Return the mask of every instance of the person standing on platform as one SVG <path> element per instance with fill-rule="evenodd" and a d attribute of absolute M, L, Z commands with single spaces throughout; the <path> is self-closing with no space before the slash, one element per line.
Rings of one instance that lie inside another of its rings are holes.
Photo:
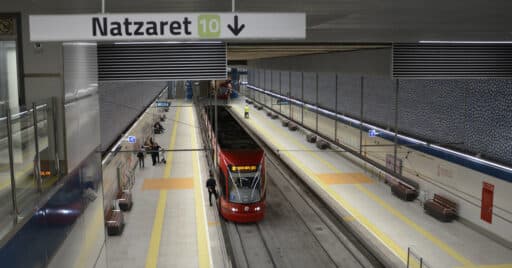
<path fill-rule="evenodd" d="M 137 153 L 137 156 L 139 164 L 139 168 L 144 168 L 144 156 L 145 150 L 143 144 Z"/>
<path fill-rule="evenodd" d="M 150 149 L 151 155 L 153 166 L 155 166 L 157 162 L 157 158 L 159 153 L 157 147 L 156 143 L 152 145 Z"/>
<path fill-rule="evenodd" d="M 160 163 L 160 148 L 161 148 L 158 143 L 155 142 L 154 144 L 154 148 L 156 157 L 156 162 L 159 163 Z"/>
<path fill-rule="evenodd" d="M 249 118 L 249 107 L 247 103 L 244 108 L 244 116 L 245 118 Z"/>
<path fill-rule="evenodd" d="M 206 183 L 206 187 L 208 188 L 209 196 L 209 202 L 211 207 L 212 205 L 212 199 L 211 201 L 212 193 L 215 197 L 216 200 L 218 198 L 218 194 L 216 188 L 216 181 L 213 175 L 212 171 L 210 171 L 209 174 L 209 178 Z"/>

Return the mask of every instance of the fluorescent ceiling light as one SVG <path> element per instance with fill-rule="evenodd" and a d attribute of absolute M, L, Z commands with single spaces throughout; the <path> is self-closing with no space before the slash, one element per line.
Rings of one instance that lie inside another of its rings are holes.
<path fill-rule="evenodd" d="M 144 42 L 114 42 L 115 45 L 133 45 L 142 44 L 140 45 L 147 44 L 220 44 L 224 42 L 218 41 L 146 41 Z"/>
<path fill-rule="evenodd" d="M 425 41 L 419 41 L 419 43 L 424 43 L 443 44 L 447 43 L 450 44 L 512 44 L 512 41 L 439 41 L 433 41 L 427 40 Z"/>
<path fill-rule="evenodd" d="M 436 145 L 432 145 L 420 140 L 399 134 L 397 136 L 402 139 L 406 140 L 414 144 L 419 144 L 428 146 L 445 152 L 457 155 L 463 158 L 483 164 L 489 165 L 503 170 L 512 171 L 512 168 L 505 166 L 463 153 L 452 150 Z M 311 108 L 318 110 L 322 112 L 345 120 L 355 124 L 361 124 L 361 121 L 327 110 L 322 108 L 283 96 L 251 85 L 247 85 L 247 87 L 281 98 L 291 101 L 300 105 L 304 105 Z M 367 123 L 362 123 L 363 126 L 371 129 L 375 129 L 379 132 L 385 133 L 389 135 L 394 135 L 395 133 Z"/>

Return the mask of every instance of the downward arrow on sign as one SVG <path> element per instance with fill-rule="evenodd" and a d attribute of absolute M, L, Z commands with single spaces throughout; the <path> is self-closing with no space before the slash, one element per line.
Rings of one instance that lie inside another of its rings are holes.
<path fill-rule="evenodd" d="M 234 17 L 234 26 L 233 26 L 230 24 L 228 24 L 228 27 L 231 32 L 236 36 L 238 36 L 243 29 L 245 28 L 245 24 L 241 24 L 239 28 L 238 20 L 238 16 L 236 14 Z"/>

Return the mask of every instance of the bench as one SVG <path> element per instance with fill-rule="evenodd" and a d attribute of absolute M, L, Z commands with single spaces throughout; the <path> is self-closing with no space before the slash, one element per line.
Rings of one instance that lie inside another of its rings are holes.
<path fill-rule="evenodd" d="M 289 120 L 283 119 L 285 120 L 281 120 L 283 121 L 281 122 L 283 127 L 288 127 L 288 126 L 290 122 Z"/>
<path fill-rule="evenodd" d="M 121 235 L 124 229 L 124 218 L 122 212 L 119 210 L 109 210 L 109 211 L 106 216 L 106 218 L 107 232 L 109 236 L 120 235 Z"/>
<path fill-rule="evenodd" d="M 450 222 L 455 219 L 456 219 L 457 215 L 457 204 L 454 202 L 438 194 L 434 194 L 434 198 L 426 201 L 424 204 L 424 210 L 426 213 L 443 222 Z"/>
<path fill-rule="evenodd" d="M 391 192 L 396 196 L 401 199 L 405 201 L 412 201 L 417 198 L 418 194 L 418 191 L 414 188 L 407 185 L 401 182 L 391 183 Z"/>
<path fill-rule="evenodd" d="M 317 136 L 313 133 L 308 133 L 306 136 L 306 140 L 311 143 L 315 143 L 317 140 Z"/>
<path fill-rule="evenodd" d="M 271 118 L 273 119 L 277 119 L 278 117 L 278 115 L 276 114 L 272 114 Z"/>
<path fill-rule="evenodd" d="M 128 191 L 123 191 L 118 193 L 117 197 L 119 205 L 119 208 L 123 211 L 130 211 L 133 205 L 132 194 Z"/>
<path fill-rule="evenodd" d="M 273 113 L 271 111 L 267 111 L 267 114 L 266 112 L 267 116 L 272 117 Z"/>
<path fill-rule="evenodd" d="M 316 144 L 317 148 L 321 149 L 323 149 L 321 150 L 326 149 L 330 147 L 330 145 L 327 141 L 320 139 L 319 138 L 316 142 Z"/>
<path fill-rule="evenodd" d="M 290 131 L 294 131 L 298 130 L 298 128 L 297 124 L 290 122 L 288 124 L 288 128 Z"/>

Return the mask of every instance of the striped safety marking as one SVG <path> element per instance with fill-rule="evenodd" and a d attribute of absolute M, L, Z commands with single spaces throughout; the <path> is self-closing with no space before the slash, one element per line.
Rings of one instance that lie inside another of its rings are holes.
<path fill-rule="evenodd" d="M 194 182 L 192 178 L 174 178 L 170 179 L 168 178 L 166 179 L 145 179 L 143 185 L 142 189 L 145 190 L 171 190 L 188 189 L 192 189 L 194 185 Z"/>

